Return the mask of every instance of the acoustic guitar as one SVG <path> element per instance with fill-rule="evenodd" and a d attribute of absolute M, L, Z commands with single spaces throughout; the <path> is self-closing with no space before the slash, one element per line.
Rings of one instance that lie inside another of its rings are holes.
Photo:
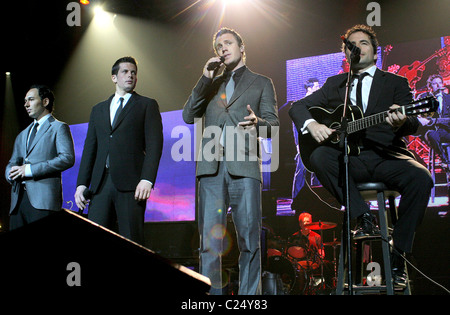
<path fill-rule="evenodd" d="M 298 142 L 302 161 L 307 170 L 311 171 L 310 156 L 317 147 L 324 145 L 333 146 L 339 149 L 339 145 L 341 138 L 341 123 L 344 110 L 344 104 L 342 104 L 332 111 L 319 107 L 310 107 L 309 111 L 314 119 L 318 122 L 327 126 L 328 128 L 336 130 L 326 141 L 319 143 L 313 139 L 310 133 L 303 134 L 299 133 Z M 361 109 L 357 106 L 350 105 L 348 109 L 347 114 L 347 124 L 346 131 L 348 135 L 348 145 L 347 149 L 349 155 L 357 155 L 361 152 L 357 144 L 358 132 L 368 128 L 385 122 L 390 110 L 364 117 Z M 395 110 L 409 116 L 427 113 L 434 112 L 438 109 L 439 103 L 433 95 L 425 98 L 414 101 L 406 105 L 401 106 Z"/>

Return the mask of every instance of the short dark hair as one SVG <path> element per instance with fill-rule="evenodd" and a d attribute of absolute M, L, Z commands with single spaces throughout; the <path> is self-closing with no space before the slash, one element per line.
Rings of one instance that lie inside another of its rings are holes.
<path fill-rule="evenodd" d="M 375 31 L 369 26 L 361 24 L 358 24 L 347 30 L 346 34 L 344 35 L 347 40 L 353 33 L 358 32 L 362 32 L 368 35 L 371 41 L 371 43 L 375 55 L 377 54 L 378 42 Z M 345 44 L 342 44 L 341 48 L 344 53 L 345 51 Z"/>
<path fill-rule="evenodd" d="M 427 80 L 427 87 L 430 88 L 431 86 L 432 81 L 435 79 L 439 78 L 442 81 L 440 82 L 444 82 L 444 81 L 441 75 L 437 74 L 433 74 L 429 76 Z"/>
<path fill-rule="evenodd" d="M 117 75 L 120 68 L 120 64 L 123 63 L 131 63 L 135 65 L 136 67 L 136 72 L 137 70 L 137 62 L 135 58 L 130 56 L 126 56 L 121 58 L 120 58 L 113 64 L 111 72 L 112 75 Z"/>
<path fill-rule="evenodd" d="M 53 112 L 54 104 L 55 99 L 54 94 L 50 88 L 45 85 L 38 84 L 34 84 L 30 87 L 30 91 L 32 89 L 37 89 L 38 91 L 39 96 L 43 101 L 46 97 L 49 101 L 49 103 L 46 107 L 47 110 L 51 113 Z"/>
<path fill-rule="evenodd" d="M 311 88 L 313 87 L 315 82 L 319 83 L 319 80 L 316 78 L 311 78 L 307 80 L 304 85 L 305 90 L 309 89 L 307 88 Z"/>

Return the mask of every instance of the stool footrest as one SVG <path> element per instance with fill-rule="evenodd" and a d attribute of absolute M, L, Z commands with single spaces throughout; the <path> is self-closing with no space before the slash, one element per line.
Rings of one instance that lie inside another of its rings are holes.
<path fill-rule="evenodd" d="M 389 295 L 393 295 L 397 292 L 403 292 L 403 294 L 410 294 L 409 279 L 407 281 L 407 288 L 402 288 L 396 287 L 392 278 L 391 261 L 390 257 L 391 255 L 389 245 L 387 241 L 390 239 L 392 230 L 389 226 L 387 215 L 388 208 L 390 210 L 391 218 L 391 222 L 394 226 L 397 221 L 397 213 L 395 201 L 395 197 L 400 193 L 390 189 L 384 183 L 376 182 L 370 182 L 368 183 L 358 183 L 357 187 L 365 201 L 376 200 L 378 204 L 378 214 L 380 235 L 372 236 L 353 240 L 357 244 L 356 249 L 356 256 L 355 260 L 357 268 L 355 278 L 351 275 L 353 271 L 349 273 L 348 266 L 349 266 L 347 254 L 351 254 L 352 248 L 347 248 L 345 240 L 342 238 L 339 260 L 336 294 L 342 294 L 345 289 L 350 293 L 354 290 L 356 294 L 372 294 L 384 292 Z M 384 282 L 381 282 L 379 286 L 374 286 L 362 285 L 363 271 L 363 259 L 363 245 L 365 241 L 381 241 L 381 251 L 384 269 Z M 346 276 L 353 278 L 345 280 Z M 388 207 L 386 207 L 386 201 L 388 201 Z M 351 283 L 350 288 L 347 282 Z"/>
<path fill-rule="evenodd" d="M 353 285 L 353 290 L 357 293 L 374 293 L 387 292 L 387 288 L 386 285 L 373 286 L 361 285 Z M 404 288 L 394 286 L 394 291 L 402 292 L 406 289 Z M 346 282 L 345 285 L 344 290 L 348 290 L 348 285 Z"/>

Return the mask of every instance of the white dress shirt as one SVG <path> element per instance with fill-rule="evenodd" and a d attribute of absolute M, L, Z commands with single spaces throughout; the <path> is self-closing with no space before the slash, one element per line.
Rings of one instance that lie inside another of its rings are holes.
<path fill-rule="evenodd" d="M 371 87 L 373 81 L 373 77 L 377 69 L 376 65 L 374 65 L 363 72 L 369 73 L 363 78 L 362 87 L 362 101 L 364 113 L 366 111 Z M 352 83 L 350 89 L 350 102 L 356 106 L 356 89 L 359 79 L 355 78 Z M 309 132 L 306 128 L 310 122 L 316 121 L 313 119 L 307 119 L 301 129 L 302 134 L 305 134 Z"/>
<path fill-rule="evenodd" d="M 362 84 L 362 90 L 361 90 L 363 110 L 365 112 L 367 108 L 370 91 L 373 80 L 373 77 L 377 68 L 375 65 L 364 71 L 370 75 L 366 75 L 363 79 Z M 351 87 L 350 98 L 351 103 L 356 106 L 357 105 L 356 100 L 356 89 L 358 82 L 358 78 L 355 78 L 352 83 Z"/>
<path fill-rule="evenodd" d="M 123 109 L 132 95 L 131 93 L 128 93 L 123 96 L 120 95 L 116 93 L 111 102 L 110 107 L 110 120 L 111 124 L 113 123 L 116 112 L 120 104 L 120 98 L 124 98 L 124 100 L 122 105 Z"/>

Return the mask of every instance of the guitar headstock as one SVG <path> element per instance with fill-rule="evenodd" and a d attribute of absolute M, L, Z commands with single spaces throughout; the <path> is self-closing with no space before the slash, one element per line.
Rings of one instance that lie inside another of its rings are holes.
<path fill-rule="evenodd" d="M 439 107 L 439 103 L 437 99 L 433 96 L 429 96 L 424 98 L 423 98 L 406 105 L 404 105 L 404 111 L 406 115 L 416 115 L 425 113 L 436 112 Z"/>

